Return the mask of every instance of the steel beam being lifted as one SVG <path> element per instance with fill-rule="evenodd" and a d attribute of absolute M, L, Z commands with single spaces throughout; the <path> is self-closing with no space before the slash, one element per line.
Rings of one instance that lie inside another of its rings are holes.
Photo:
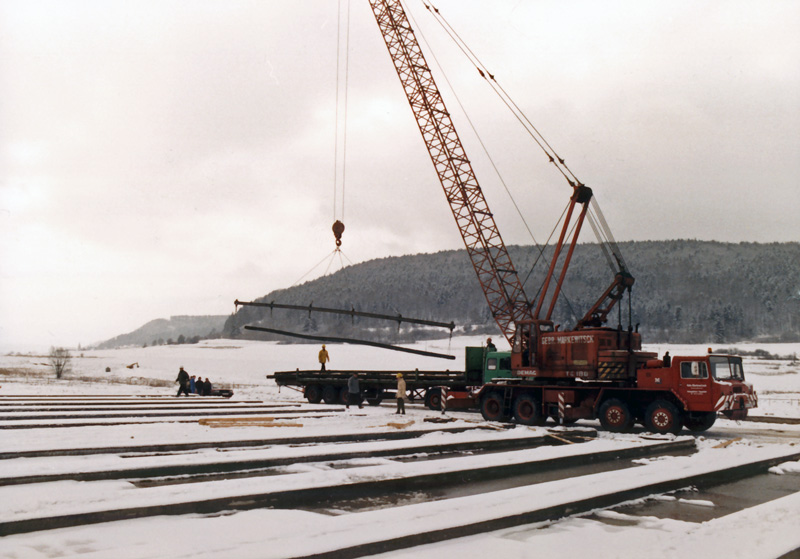
<path fill-rule="evenodd" d="M 272 333 L 286 336 L 332 343 L 344 343 L 358 345 L 364 345 L 414 354 L 451 360 L 455 360 L 455 356 L 419 350 L 371 341 L 346 338 L 302 334 L 280 330 L 268 328 L 252 326 L 244 326 L 245 329 L 250 330 Z"/>
<path fill-rule="evenodd" d="M 348 315 L 352 317 L 361 317 L 395 321 L 399 324 L 403 322 L 413 324 L 417 324 L 437 327 L 446 328 L 452 332 L 455 327 L 454 322 L 446 323 L 422 319 L 408 318 L 401 315 L 388 315 L 351 310 L 320 307 L 314 307 L 313 303 L 306 306 L 275 303 L 274 301 L 269 303 L 247 302 L 236 300 L 234 306 L 251 306 L 268 308 L 273 309 L 298 310 L 313 312 L 317 312 Z"/>

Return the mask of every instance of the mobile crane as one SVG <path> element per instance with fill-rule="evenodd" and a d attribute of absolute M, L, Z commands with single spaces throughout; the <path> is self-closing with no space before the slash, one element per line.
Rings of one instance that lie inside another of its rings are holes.
<path fill-rule="evenodd" d="M 436 405 L 441 401 L 447 408 L 479 406 L 485 420 L 515 422 L 526 425 L 542 425 L 549 416 L 564 424 L 580 419 L 599 419 L 604 428 L 619 432 L 628 431 L 636 421 L 655 433 L 679 432 L 683 426 L 698 432 L 710 428 L 719 412 L 733 419 L 742 419 L 758 402 L 752 385 L 745 383 L 741 357 L 727 355 L 678 356 L 660 359 L 655 353 L 643 351 L 638 327 L 631 326 L 630 292 L 635 281 L 614 242 L 600 242 L 615 272 L 611 283 L 573 328 L 561 331 L 551 320 L 579 235 L 591 206 L 597 210 L 592 190 L 575 178 L 557 155 L 547 154 L 569 182 L 572 193 L 545 280 L 535 302 L 527 297 L 459 137 L 400 0 L 368 0 L 417 123 L 494 319 L 511 346 L 511 352 L 489 352 L 476 372 L 469 350 L 467 370 L 435 397 L 426 395 L 426 403 Z M 621 312 L 617 328 L 604 326 L 614 306 L 622 300 L 627 291 L 629 298 L 629 325 L 623 330 Z M 299 372 L 274 374 L 279 384 L 299 383 Z M 313 383 L 306 374 L 305 387 L 327 382 L 318 375 Z M 593 228 L 605 227 L 605 219 L 588 219 Z M 383 390 L 377 380 L 372 390 Z M 317 396 L 318 387 L 311 390 Z"/>
<path fill-rule="evenodd" d="M 677 357 L 666 363 L 653 353 L 641 351 L 641 335 L 629 324 L 626 331 L 604 327 L 610 312 L 635 283 L 614 243 L 608 247 L 617 268 L 611 284 L 571 331 L 557 331 L 551 317 L 593 195 L 592 190 L 577 180 L 570 180 L 573 192 L 546 278 L 535 305 L 527 298 L 428 65 L 400 0 L 369 0 L 372 10 L 410 105 L 495 320 L 512 347 L 508 379 L 496 377 L 469 397 L 478 399 L 485 420 L 502 420 L 512 417 L 521 424 L 537 424 L 552 415 L 564 421 L 598 417 L 605 428 L 626 431 L 637 419 L 655 432 L 679 431 L 683 425 L 700 431 L 711 426 L 718 410 L 734 418 L 742 418 L 758 401 L 751 385 L 745 383 L 740 357 L 732 356 Z M 561 255 L 567 247 L 546 314 L 541 313 Z M 579 215 L 573 227 L 570 219 L 579 205 Z"/>

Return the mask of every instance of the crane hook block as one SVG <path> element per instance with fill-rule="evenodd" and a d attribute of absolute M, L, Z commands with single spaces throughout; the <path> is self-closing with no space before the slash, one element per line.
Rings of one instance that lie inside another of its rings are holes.
<path fill-rule="evenodd" d="M 340 220 L 336 220 L 333 225 L 332 228 L 336 241 L 336 246 L 338 247 L 342 245 L 341 237 L 343 233 L 345 228 L 344 224 Z"/>

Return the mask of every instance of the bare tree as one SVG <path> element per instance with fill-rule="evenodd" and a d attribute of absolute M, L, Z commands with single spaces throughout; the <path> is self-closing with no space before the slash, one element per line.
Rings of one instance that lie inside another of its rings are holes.
<path fill-rule="evenodd" d="M 72 356 L 66 348 L 60 347 L 51 347 L 49 357 L 50 364 L 55 372 L 58 379 L 62 378 L 63 374 L 69 371 L 70 364 Z"/>

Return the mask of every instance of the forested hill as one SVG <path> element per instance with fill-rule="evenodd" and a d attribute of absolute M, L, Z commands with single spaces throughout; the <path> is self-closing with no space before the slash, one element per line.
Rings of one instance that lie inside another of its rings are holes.
<path fill-rule="evenodd" d="M 648 342 L 699 343 L 720 343 L 747 340 L 774 341 L 800 341 L 800 243 L 725 243 L 683 240 L 620 243 L 620 249 L 636 281 L 632 298 L 633 319 Z M 465 250 L 371 260 L 293 288 L 271 292 L 257 301 L 331 307 L 452 322 L 467 332 L 499 333 Z M 411 329 L 380 321 L 314 313 L 243 307 L 224 324 L 223 336 L 288 340 L 292 339 L 242 329 L 247 324 L 315 335 L 358 338 L 396 342 L 448 334 L 446 330 Z M 568 329 L 595 302 L 614 278 L 597 244 L 577 246 L 554 321 Z M 511 246 L 509 250 L 531 298 L 538 292 L 548 267 L 541 257 L 529 277 L 528 274 L 540 251 L 534 247 Z M 615 308 L 608 325 L 616 326 L 618 315 Z M 624 305 L 623 324 L 627 326 L 627 298 Z"/>
<path fill-rule="evenodd" d="M 114 337 L 97 345 L 97 349 L 106 349 L 129 346 L 165 345 L 189 343 L 196 343 L 201 339 L 219 337 L 227 316 L 220 315 L 218 316 L 173 316 L 168 319 L 156 319 L 149 322 L 134 331 Z"/>

